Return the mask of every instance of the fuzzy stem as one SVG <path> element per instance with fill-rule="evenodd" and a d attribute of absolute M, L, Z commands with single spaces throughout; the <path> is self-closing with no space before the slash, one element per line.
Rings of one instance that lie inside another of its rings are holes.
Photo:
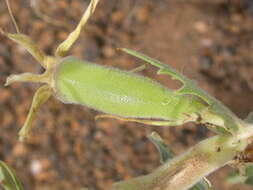
<path fill-rule="evenodd" d="M 114 184 L 111 190 L 179 190 L 187 190 L 195 184 L 204 177 L 208 175 L 219 168 L 225 165 L 230 161 L 233 160 L 236 155 L 241 152 L 246 148 L 248 138 L 253 135 L 253 126 L 249 127 L 244 127 L 234 136 L 215 136 L 202 141 L 193 147 L 183 154 L 169 161 L 164 164 L 159 168 L 150 174 L 145 176 L 138 177 L 133 179 L 124 181 Z"/>

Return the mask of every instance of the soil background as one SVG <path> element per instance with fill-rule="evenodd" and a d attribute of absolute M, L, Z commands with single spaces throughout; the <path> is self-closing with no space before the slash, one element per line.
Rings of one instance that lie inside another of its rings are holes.
<path fill-rule="evenodd" d="M 131 178 L 151 172 L 160 165 L 158 154 L 155 148 L 148 140 L 146 136 L 153 131 L 157 131 L 178 155 L 199 141 L 213 134 L 204 127 L 191 124 L 174 128 L 158 127 L 152 127 L 139 124 L 122 122 L 111 119 L 95 120 L 94 118 L 99 112 L 76 105 L 65 105 L 53 97 L 44 105 L 35 121 L 31 137 L 27 142 L 23 143 L 18 142 L 18 131 L 24 122 L 32 100 L 33 95 L 38 85 L 19 83 L 3 88 L 6 77 L 11 74 L 26 72 L 40 73 L 44 70 L 26 51 L 1 35 L 0 42 L 0 159 L 5 161 L 13 167 L 17 172 L 27 190 L 55 190 L 66 189 L 73 190 L 88 186 L 92 189 L 109 189 L 113 182 Z M 253 1 L 249 0 L 101 0 L 94 15 L 69 54 L 94 62 L 127 70 L 135 68 L 143 63 L 116 50 L 117 47 L 128 47 L 144 53 L 174 67 L 196 81 L 203 88 L 222 101 L 238 115 L 244 118 L 253 108 Z M 28 35 L 37 43 L 40 48 L 48 54 L 53 54 L 57 46 L 77 24 L 89 1 L 85 0 L 30 0 L 10 0 L 13 11 L 22 32 Z M 219 190 L 246 190 L 251 188 L 244 185 L 231 186 L 225 182 L 225 177 L 232 169 L 226 167 L 208 177 Z M 176 88 L 180 85 L 168 77 L 156 75 L 156 69 L 147 65 L 146 69 L 139 73 L 155 79 L 171 88 Z M 0 26 L 11 33 L 15 31 L 7 11 L 6 4 L 1 0 L 0 5 Z M 46 21 L 36 10 L 50 17 L 54 22 Z"/>

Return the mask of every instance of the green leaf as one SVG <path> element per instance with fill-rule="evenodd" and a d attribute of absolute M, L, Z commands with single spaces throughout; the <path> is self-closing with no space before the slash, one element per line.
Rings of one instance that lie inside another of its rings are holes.
<path fill-rule="evenodd" d="M 232 184 L 245 183 L 245 182 L 247 178 L 246 176 L 240 175 L 241 174 L 237 171 L 232 171 L 234 172 L 230 173 L 226 180 L 229 184 Z"/>
<path fill-rule="evenodd" d="M 241 167 L 240 169 L 241 172 L 238 171 L 240 170 L 235 170 L 228 176 L 227 181 L 228 183 L 233 184 L 237 184 L 242 183 L 253 186 L 253 164 L 251 163 L 249 163 Z"/>
<path fill-rule="evenodd" d="M 211 104 L 213 100 L 212 99 L 209 94 L 208 94 L 204 91 L 201 89 L 197 87 L 196 83 L 192 80 L 188 79 L 188 78 L 171 67 L 160 62 L 143 54 L 126 48 L 122 48 L 121 50 L 142 60 L 154 66 L 159 68 L 158 72 L 156 73 L 161 74 L 167 74 L 171 76 L 172 78 L 173 79 L 178 80 L 183 84 L 181 88 L 179 90 L 175 91 L 180 94 L 190 94 L 195 95 L 199 97 L 203 100 L 208 104 Z"/>
<path fill-rule="evenodd" d="M 253 165 L 252 164 L 248 166 L 247 166 L 245 170 L 246 176 L 253 176 Z"/>
<path fill-rule="evenodd" d="M 191 188 L 189 189 L 192 190 L 214 190 L 214 189 L 211 185 L 209 181 L 205 178 Z"/>
<path fill-rule="evenodd" d="M 0 186 L 1 186 L 6 190 L 24 190 L 24 189 L 20 181 L 17 177 L 13 170 L 5 163 L 1 161 L 0 162 Z"/>
<path fill-rule="evenodd" d="M 249 123 L 253 123 L 253 112 L 250 112 L 246 118 L 245 121 Z"/>
<path fill-rule="evenodd" d="M 158 151 L 160 155 L 160 162 L 163 163 L 173 158 L 175 155 L 168 147 L 163 141 L 161 137 L 160 137 L 158 133 L 154 132 L 152 132 L 149 136 L 148 134 L 148 139 L 154 144 Z"/>
<path fill-rule="evenodd" d="M 245 184 L 253 186 L 253 176 L 249 177 L 248 177 L 245 182 Z"/>
<path fill-rule="evenodd" d="M 185 95 L 193 95 L 199 97 L 200 99 L 208 104 L 208 108 L 209 116 L 210 116 L 210 114 L 218 116 L 222 118 L 224 122 L 224 124 L 217 127 L 217 122 L 214 122 L 213 117 L 213 116 L 206 118 L 203 118 L 205 122 L 205 123 L 214 124 L 213 130 L 218 133 L 222 133 L 223 134 L 228 133 L 232 134 L 238 130 L 238 127 L 236 119 L 235 121 L 236 116 L 226 107 L 219 101 L 197 86 L 195 82 L 189 79 L 185 76 L 169 66 L 160 62 L 141 53 L 125 48 L 123 48 L 119 49 L 146 62 L 160 69 L 156 72 L 159 74 L 165 74 L 169 75 L 174 79 L 178 80 L 182 83 L 182 87 L 175 91 L 175 93 Z M 223 132 L 220 128 L 224 128 Z"/>

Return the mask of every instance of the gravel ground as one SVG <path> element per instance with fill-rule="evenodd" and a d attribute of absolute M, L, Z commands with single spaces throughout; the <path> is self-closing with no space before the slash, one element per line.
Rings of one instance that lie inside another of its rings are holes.
<path fill-rule="evenodd" d="M 137 1 L 133 0 L 122 1 L 118 0 L 102 0 L 95 13 L 78 41 L 71 50 L 71 54 L 83 59 L 128 70 L 132 69 L 143 63 L 115 50 L 118 47 L 128 47 L 142 52 L 171 65 L 190 77 L 196 80 L 200 86 L 221 100 L 239 116 L 243 118 L 253 109 L 253 34 L 253 0 L 142 0 Z M 157 131 L 178 155 L 199 141 L 213 134 L 203 127 L 190 124 L 176 128 L 150 127 L 139 124 L 122 122 L 110 119 L 95 121 L 94 116 L 100 113 L 93 110 L 74 105 L 65 105 L 53 98 L 44 105 L 34 123 L 33 136 L 24 144 L 17 141 L 18 130 L 24 122 L 34 93 L 38 86 L 18 83 L 6 88 L 0 87 L 0 159 L 5 161 L 15 169 L 25 185 L 26 189 L 40 190 L 77 189 L 86 186 L 96 189 L 108 189 L 114 181 L 122 180 L 149 173 L 159 166 L 159 157 L 153 145 L 145 137 L 152 131 Z M 58 44 L 62 41 L 78 22 L 89 1 L 85 0 L 60 0 L 56 1 L 48 0 L 33 0 L 35 7 L 31 8 L 29 0 L 10 0 L 14 14 L 22 32 L 32 37 L 43 51 L 52 55 Z M 44 71 L 26 51 L 4 37 L 0 35 L 0 84 L 4 84 L 6 77 L 12 73 L 30 72 L 39 73 Z M 230 169 L 224 168 L 209 177 L 218 189 L 229 190 L 245 190 L 251 188 L 244 186 L 230 186 L 224 182 L 225 176 Z M 157 76 L 153 67 L 148 66 L 141 74 L 154 78 L 163 84 L 176 89 L 179 85 L 165 76 Z M 0 26 L 7 31 L 14 32 L 5 4 L 2 0 L 0 4 Z M 53 23 L 46 22 L 35 12 L 36 8 L 46 15 L 53 19 Z"/>

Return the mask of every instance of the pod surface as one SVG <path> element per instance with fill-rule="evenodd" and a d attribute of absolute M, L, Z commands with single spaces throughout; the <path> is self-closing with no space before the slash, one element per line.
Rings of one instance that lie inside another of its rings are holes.
<path fill-rule="evenodd" d="M 55 72 L 54 79 L 56 96 L 61 100 L 66 103 L 81 104 L 106 113 L 117 115 L 125 117 L 146 118 L 162 119 L 166 120 L 175 119 L 181 116 L 182 113 L 195 113 L 204 108 L 204 105 L 197 101 L 196 97 L 184 96 L 175 94 L 175 92 L 148 78 L 143 76 L 113 68 L 103 66 L 79 60 L 73 57 L 67 57 L 59 64 Z"/>

